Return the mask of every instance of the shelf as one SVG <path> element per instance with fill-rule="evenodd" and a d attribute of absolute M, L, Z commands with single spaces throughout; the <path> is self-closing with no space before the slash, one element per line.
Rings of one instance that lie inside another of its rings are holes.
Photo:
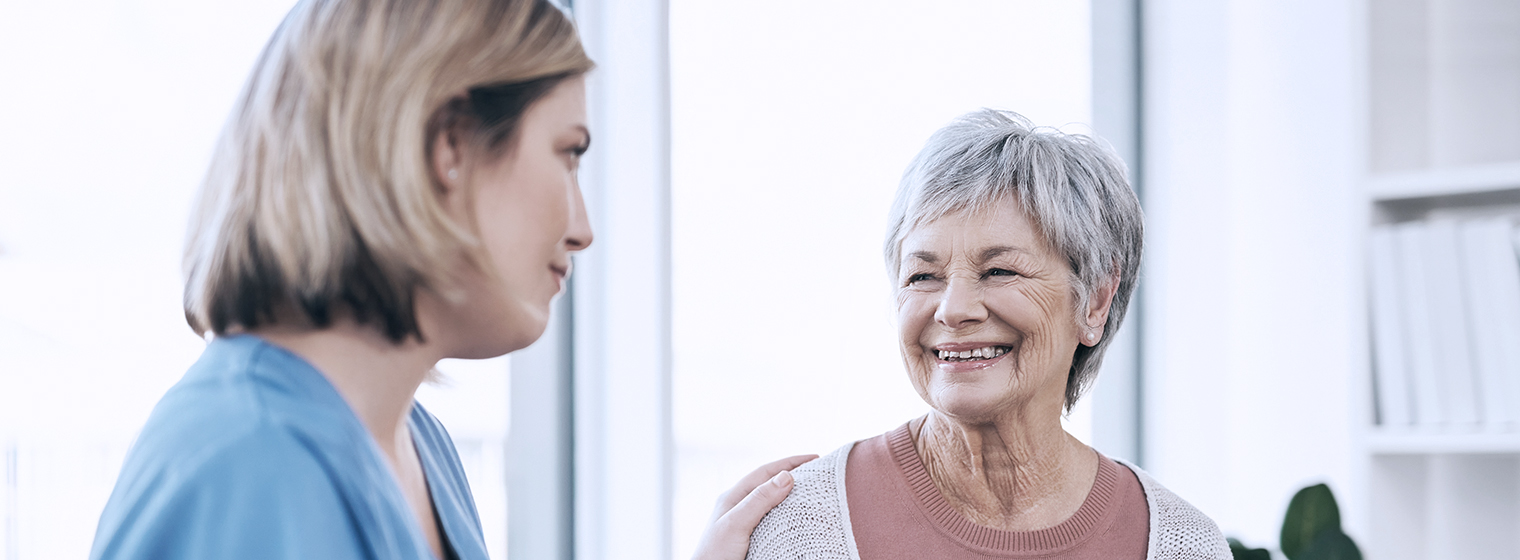
<path fill-rule="evenodd" d="M 1369 433 L 1366 443 L 1369 452 L 1379 455 L 1420 454 L 1495 454 L 1520 453 L 1520 433 L 1484 433 L 1476 432 L 1462 433 L 1413 431 L 1393 432 L 1376 430 Z"/>
<path fill-rule="evenodd" d="M 1422 198 L 1467 195 L 1516 189 L 1520 189 L 1520 162 L 1508 162 L 1496 164 L 1489 164 L 1372 175 L 1368 182 L 1368 193 L 1374 202 L 1383 202 Z"/>

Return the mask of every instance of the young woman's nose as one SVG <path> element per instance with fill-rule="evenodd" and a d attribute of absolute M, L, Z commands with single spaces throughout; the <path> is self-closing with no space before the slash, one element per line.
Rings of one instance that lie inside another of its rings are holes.
<path fill-rule="evenodd" d="M 564 242 L 568 251 L 573 252 L 583 250 L 590 246 L 594 237 L 585 205 L 583 195 L 580 189 L 577 185 L 572 190 L 571 218 L 569 227 Z"/>

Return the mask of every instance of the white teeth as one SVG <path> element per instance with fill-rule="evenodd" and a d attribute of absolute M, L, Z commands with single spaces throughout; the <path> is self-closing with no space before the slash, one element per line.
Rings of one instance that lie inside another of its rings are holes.
<path fill-rule="evenodd" d="M 960 359 L 962 360 L 971 359 L 988 359 L 997 357 L 1006 353 L 1007 349 L 1003 347 L 993 346 L 989 346 L 968 351 L 954 352 L 955 351 L 937 350 L 936 352 L 940 360 Z"/>

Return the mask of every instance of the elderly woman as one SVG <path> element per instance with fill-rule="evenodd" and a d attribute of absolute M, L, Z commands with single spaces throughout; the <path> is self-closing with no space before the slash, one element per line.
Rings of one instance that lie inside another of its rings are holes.
<path fill-rule="evenodd" d="M 486 559 L 481 525 L 459 457 L 443 425 L 412 398 L 436 363 L 445 358 L 488 358 L 526 347 L 544 332 L 552 299 L 566 283 L 572 256 L 594 240 L 576 177 L 581 155 L 589 146 L 584 75 L 593 67 L 569 18 L 546 0 L 420 2 L 413 0 L 304 0 L 295 6 L 269 42 L 234 110 L 200 191 L 186 254 L 185 314 L 195 332 L 214 335 L 200 359 L 159 402 L 128 456 L 97 528 L 92 559 Z M 785 470 L 805 459 L 792 457 L 760 468 L 728 492 L 696 556 L 702 559 L 743 558 L 751 529 L 792 487 Z"/>
<path fill-rule="evenodd" d="M 1225 541 L 1213 522 L 1134 466 L 1105 457 L 1062 430 L 1060 419 L 1092 382 L 1133 293 L 1142 245 L 1142 212 L 1119 159 L 1090 138 L 1034 128 L 1018 114 L 985 110 L 967 115 L 934 134 L 906 172 L 891 213 L 885 249 L 888 272 L 895 285 L 900 349 L 911 384 L 933 411 L 883 435 L 849 445 L 796 469 L 794 493 L 768 515 L 753 534 L 749 558 L 938 559 L 1033 557 L 1069 559 L 1230 558 Z"/>

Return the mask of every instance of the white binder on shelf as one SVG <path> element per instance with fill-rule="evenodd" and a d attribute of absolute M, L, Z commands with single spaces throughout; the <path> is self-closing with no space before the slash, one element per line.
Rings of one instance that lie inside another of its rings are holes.
<path fill-rule="evenodd" d="M 1406 346 L 1401 293 L 1398 241 L 1393 226 L 1378 226 L 1372 230 L 1370 242 L 1371 303 L 1376 397 L 1379 424 L 1386 428 L 1408 428 L 1413 422 L 1410 380 L 1405 358 Z"/>
<path fill-rule="evenodd" d="M 1436 219 L 1428 221 L 1425 252 L 1426 282 L 1433 338 L 1434 355 L 1438 382 L 1442 389 L 1440 395 L 1448 426 L 1459 428 L 1476 428 L 1481 419 L 1476 380 L 1472 360 L 1465 291 L 1462 275 L 1461 245 L 1458 239 L 1457 221 L 1447 219 Z"/>
<path fill-rule="evenodd" d="M 1494 429 L 1505 430 L 1520 420 L 1519 401 L 1516 397 L 1520 392 L 1520 268 L 1511 238 L 1513 227 L 1509 218 L 1487 218 L 1463 222 L 1460 227 L 1462 268 L 1469 324 L 1468 334 L 1484 423 Z"/>
<path fill-rule="evenodd" d="M 1446 425 L 1446 416 L 1441 395 L 1443 388 L 1438 377 L 1432 315 L 1428 299 L 1426 255 L 1428 232 L 1425 222 L 1408 222 L 1394 226 L 1398 250 L 1398 267 L 1400 271 L 1399 294 L 1403 309 L 1403 338 L 1406 344 L 1406 369 L 1413 392 L 1413 423 L 1418 426 L 1434 428 Z"/>
<path fill-rule="evenodd" d="M 1520 431 L 1520 231 L 1510 219 L 1502 219 L 1508 232 L 1510 243 L 1504 245 L 1509 249 L 1507 255 L 1511 258 L 1499 261 L 1505 264 L 1495 267 L 1500 285 L 1504 287 L 1503 296 L 1498 305 L 1509 312 L 1502 317 L 1500 329 L 1502 333 L 1503 341 L 1502 347 L 1506 355 L 1509 366 L 1505 371 L 1508 391 L 1507 405 L 1512 422 L 1507 428 L 1511 431 Z"/>

